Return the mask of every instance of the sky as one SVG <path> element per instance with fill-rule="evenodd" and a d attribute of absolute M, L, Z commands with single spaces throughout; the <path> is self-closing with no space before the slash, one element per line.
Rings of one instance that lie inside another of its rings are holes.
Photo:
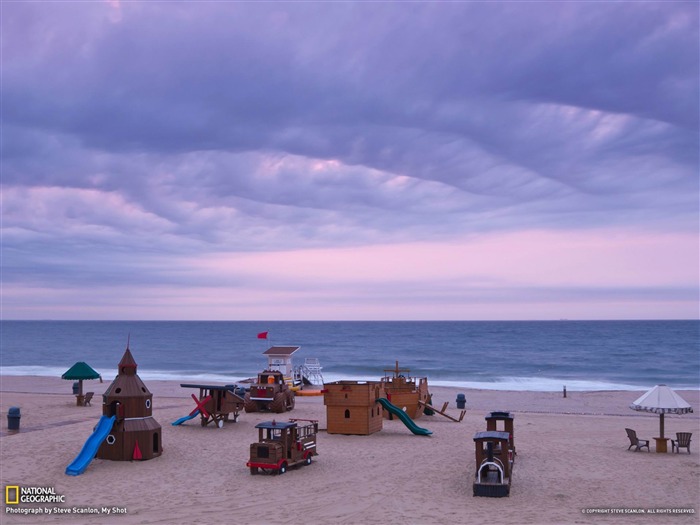
<path fill-rule="evenodd" d="M 699 319 L 700 87 L 699 3 L 695 2 L 136 2 L 2 1 L 1 8 L 1 315 L 3 319 L 208 320 L 428 320 Z"/>

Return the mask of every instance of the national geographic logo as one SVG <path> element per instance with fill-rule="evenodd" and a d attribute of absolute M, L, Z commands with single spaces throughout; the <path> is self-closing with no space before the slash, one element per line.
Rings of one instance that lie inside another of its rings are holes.
<path fill-rule="evenodd" d="M 17 485 L 7 485 L 5 488 L 5 501 L 6 505 L 15 505 L 27 503 L 65 503 L 65 496 L 56 494 L 54 487 L 21 487 Z"/>
<path fill-rule="evenodd" d="M 20 488 L 19 486 L 11 486 L 7 485 L 5 489 L 5 501 L 6 505 L 14 505 L 19 504 L 19 500 Z"/>

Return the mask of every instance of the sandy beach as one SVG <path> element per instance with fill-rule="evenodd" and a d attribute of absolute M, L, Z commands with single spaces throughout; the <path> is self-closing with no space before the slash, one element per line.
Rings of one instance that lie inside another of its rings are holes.
<path fill-rule="evenodd" d="M 229 422 L 223 428 L 201 427 L 197 419 L 175 428 L 169 423 L 193 410 L 192 391 L 173 382 L 145 381 L 153 396 L 153 414 L 162 427 L 163 456 L 148 461 L 122 462 L 95 459 L 81 476 L 65 476 L 65 468 L 77 455 L 102 413 L 101 395 L 110 383 L 88 382 L 85 389 L 97 392 L 91 407 L 76 407 L 70 383 L 57 378 L 4 376 L 0 388 L 0 409 L 4 418 L 0 435 L 2 484 L 54 488 L 57 495 L 65 495 L 65 504 L 21 505 L 45 511 L 41 514 L 9 514 L 4 499 L 1 523 L 125 524 L 215 524 L 238 523 L 273 524 L 392 524 L 497 523 L 502 524 L 697 523 L 700 506 L 700 391 L 678 391 L 694 408 L 692 415 L 666 415 L 665 432 L 667 437 L 683 430 L 693 432 L 690 454 L 655 453 L 653 438 L 659 433 L 659 415 L 631 411 L 627 406 L 644 392 L 569 392 L 565 399 L 561 392 L 509 392 L 431 387 L 434 406 L 449 401 L 448 412 L 457 416 L 456 393 L 466 394 L 468 414 L 460 424 L 437 415 L 420 418 L 416 423 L 433 431 L 432 436 L 415 436 L 399 421 L 384 421 L 383 431 L 367 436 L 330 435 L 326 431 L 326 413 L 322 397 L 297 397 L 295 410 L 287 414 L 242 413 L 237 423 Z M 319 419 L 318 456 L 310 466 L 292 469 L 282 476 L 251 476 L 246 466 L 249 445 L 257 439 L 256 423 L 274 418 L 285 420 L 289 417 Z M 481 498 L 471 496 L 475 467 L 473 434 L 486 429 L 484 415 L 496 409 L 514 413 L 517 450 L 510 498 Z M 640 437 L 652 440 L 651 453 L 629 451 L 625 427 L 634 428 Z M 14 406 L 21 408 L 20 432 L 7 431 L 7 411 Z M 75 513 L 104 508 L 110 508 L 110 514 Z M 57 514 L 56 508 L 71 509 L 71 513 Z"/>

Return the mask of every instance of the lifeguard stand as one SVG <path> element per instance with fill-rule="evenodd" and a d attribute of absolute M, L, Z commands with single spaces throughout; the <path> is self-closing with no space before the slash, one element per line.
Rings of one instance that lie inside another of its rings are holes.
<path fill-rule="evenodd" d="M 303 367 L 303 377 L 309 383 L 313 385 L 323 385 L 324 382 L 322 374 L 322 368 L 320 362 L 318 358 L 306 358 Z"/>
<path fill-rule="evenodd" d="M 516 453 L 516 448 L 514 442 L 514 436 L 513 423 L 514 417 L 510 412 L 500 411 L 494 411 L 485 417 L 487 424 L 487 431 L 500 431 L 507 432 L 510 437 L 510 448 L 515 455 Z M 500 426 L 498 422 L 504 422 Z M 497 428 L 502 425 L 502 428 Z"/>
<path fill-rule="evenodd" d="M 368 435 L 382 430 L 383 420 L 381 407 L 376 400 L 385 395 L 380 382 L 340 381 L 324 384 L 324 403 L 327 408 L 327 433 L 334 434 Z"/>
<path fill-rule="evenodd" d="M 267 369 L 281 372 L 286 378 L 293 378 L 293 372 L 292 355 L 301 348 L 299 346 L 272 346 L 262 354 L 268 356 L 268 364 Z"/>

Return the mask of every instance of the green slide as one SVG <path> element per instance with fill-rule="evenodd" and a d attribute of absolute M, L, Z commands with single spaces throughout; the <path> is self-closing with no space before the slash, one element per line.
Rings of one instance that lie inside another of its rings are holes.
<path fill-rule="evenodd" d="M 381 404 L 383 408 L 400 419 L 413 434 L 420 435 L 431 435 L 433 431 L 417 426 L 415 423 L 404 411 L 394 405 L 385 398 L 380 398 L 376 401 Z"/>

